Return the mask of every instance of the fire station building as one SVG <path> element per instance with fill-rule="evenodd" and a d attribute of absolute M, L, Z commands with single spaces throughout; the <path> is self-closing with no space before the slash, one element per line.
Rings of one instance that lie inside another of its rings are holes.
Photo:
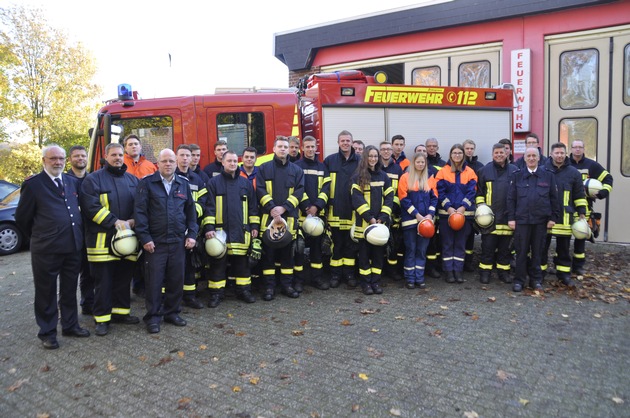
<path fill-rule="evenodd" d="M 293 87 L 302 76 L 357 68 L 370 76 L 381 70 L 388 75 L 388 83 L 431 86 L 494 87 L 514 88 L 515 97 L 513 147 L 516 155 L 524 153 L 524 138 L 530 131 L 541 137 L 543 154 L 548 155 L 550 144 L 560 141 L 568 145 L 577 138 L 585 142 L 586 156 L 599 162 L 615 177 L 612 196 L 597 207 L 615 227 L 606 229 L 608 241 L 626 242 L 630 232 L 630 224 L 622 221 L 626 205 L 621 204 L 624 196 L 630 195 L 630 0 L 557 0 L 535 1 L 497 0 L 452 0 L 395 9 L 342 21 L 275 34 L 275 54 L 289 69 L 289 84 Z M 442 152 L 453 145 L 437 131 L 433 136 L 440 140 Z"/>

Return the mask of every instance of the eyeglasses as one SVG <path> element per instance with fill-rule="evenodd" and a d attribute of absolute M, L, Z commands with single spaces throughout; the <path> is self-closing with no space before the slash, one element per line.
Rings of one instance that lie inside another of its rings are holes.
<path fill-rule="evenodd" d="M 574 148 L 580 149 L 584 148 L 584 146 L 580 146 L 574 145 L 571 147 Z"/>

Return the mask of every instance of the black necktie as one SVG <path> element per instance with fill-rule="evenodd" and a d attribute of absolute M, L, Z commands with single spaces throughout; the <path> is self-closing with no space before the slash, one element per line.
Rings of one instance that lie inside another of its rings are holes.
<path fill-rule="evenodd" d="M 56 183 L 59 189 L 63 192 L 63 185 L 60 178 L 55 178 L 54 180 Z"/>

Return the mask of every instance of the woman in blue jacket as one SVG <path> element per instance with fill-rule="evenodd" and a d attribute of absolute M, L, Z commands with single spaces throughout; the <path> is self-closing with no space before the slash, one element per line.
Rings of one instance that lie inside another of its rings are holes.
<path fill-rule="evenodd" d="M 428 176 L 427 158 L 424 154 L 416 153 L 413 157 L 408 172 L 404 173 L 398 183 L 398 194 L 402 211 L 402 218 L 401 223 L 403 230 L 403 236 L 405 248 L 404 267 L 404 273 L 407 289 L 413 289 L 417 287 L 421 289 L 426 288 L 424 273 L 426 261 L 426 253 L 430 238 L 425 238 L 418 234 L 417 228 L 419 223 L 426 219 L 433 221 L 437 204 L 437 198 L 431 187 Z"/>

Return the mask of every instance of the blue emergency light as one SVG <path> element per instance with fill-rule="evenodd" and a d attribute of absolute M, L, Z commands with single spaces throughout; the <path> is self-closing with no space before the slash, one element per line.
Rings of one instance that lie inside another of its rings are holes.
<path fill-rule="evenodd" d="M 133 92 L 130 84 L 119 84 L 118 87 L 118 99 L 121 100 L 133 100 Z"/>

